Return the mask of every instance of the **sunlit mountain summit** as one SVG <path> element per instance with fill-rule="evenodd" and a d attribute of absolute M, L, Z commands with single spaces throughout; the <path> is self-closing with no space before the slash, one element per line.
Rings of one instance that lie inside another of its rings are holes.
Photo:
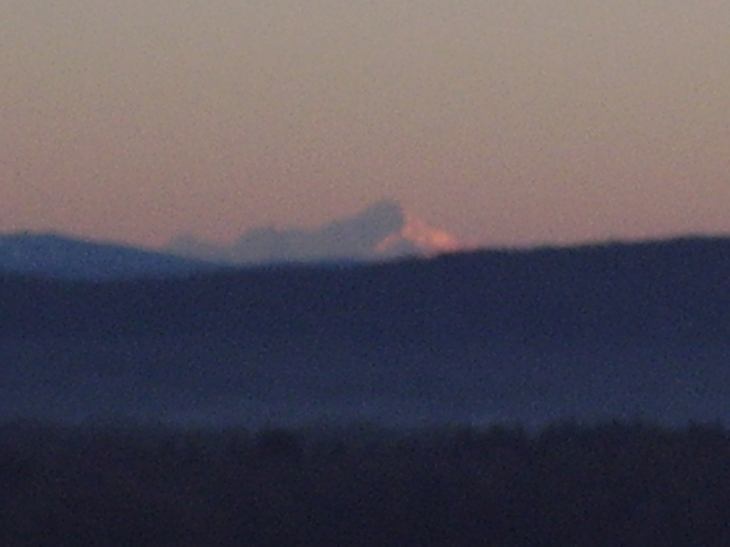
<path fill-rule="evenodd" d="M 334 261 L 368 261 L 410 256 L 428 257 L 459 250 L 461 246 L 456 238 L 447 232 L 431 226 L 403 208 L 400 203 L 392 200 L 380 200 L 353 216 L 335 220 L 312 229 L 263 227 L 250 230 L 242 235 L 231 247 L 220 247 L 188 237 L 175 239 L 166 247 L 167 251 L 185 257 L 237 264 L 251 264 Z"/>
<path fill-rule="evenodd" d="M 375 246 L 376 255 L 385 257 L 407 255 L 435 256 L 441 254 L 459 251 L 463 247 L 455 237 L 446 231 L 434 227 L 414 216 L 409 212 L 400 210 L 404 216 L 404 220 L 399 230 L 388 235 Z"/>

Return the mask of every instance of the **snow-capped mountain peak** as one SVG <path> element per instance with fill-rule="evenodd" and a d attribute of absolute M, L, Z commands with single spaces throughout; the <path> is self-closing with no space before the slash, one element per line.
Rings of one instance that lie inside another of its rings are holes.
<path fill-rule="evenodd" d="M 458 250 L 462 247 L 453 236 L 442 230 L 433 227 L 405 210 L 398 202 L 391 200 L 380 200 L 353 216 L 335 220 L 312 229 L 262 227 L 246 231 L 231 247 L 220 247 L 189 238 L 174 240 L 166 249 L 178 255 L 237 264 L 353 260 L 358 261 L 379 260 L 404 256 L 432 256 Z"/>
<path fill-rule="evenodd" d="M 390 234 L 378 243 L 375 248 L 376 254 L 383 256 L 393 256 L 403 254 L 416 254 L 426 256 L 434 256 L 440 254 L 458 251 L 461 247 L 459 241 L 452 235 L 447 232 L 432 226 L 408 212 L 404 212 L 405 221 L 399 231 Z"/>

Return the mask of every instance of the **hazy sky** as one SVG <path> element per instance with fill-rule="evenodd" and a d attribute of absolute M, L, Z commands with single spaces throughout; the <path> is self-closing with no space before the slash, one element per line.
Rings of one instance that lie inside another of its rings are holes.
<path fill-rule="evenodd" d="M 730 233 L 730 3 L 726 0 L 93 0 L 0 0 L 0 231 L 55 230 L 77 235 L 155 246 L 182 232 L 228 243 L 248 228 L 263 225 L 310 227 L 336 217 L 349 216 L 380 197 L 395 198 L 427 220 L 475 243 L 504 245 L 650 236 L 691 232 Z"/>

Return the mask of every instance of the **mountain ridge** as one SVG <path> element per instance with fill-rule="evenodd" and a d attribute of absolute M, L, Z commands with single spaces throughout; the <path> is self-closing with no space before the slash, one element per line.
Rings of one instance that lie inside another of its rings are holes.
<path fill-rule="evenodd" d="M 338 318 L 355 321 L 364 333 L 390 330 L 406 338 L 422 336 L 447 339 L 455 333 L 475 337 L 480 329 L 496 336 L 539 338 L 609 335 L 613 333 L 635 337 L 669 336 L 674 332 L 730 332 L 730 275 L 730 238 L 685 238 L 628 244 L 609 244 L 570 248 L 540 248 L 531 250 L 473 251 L 444 255 L 428 260 L 415 259 L 349 266 L 345 268 L 317 265 L 265 266 L 194 272 L 188 276 L 110 280 L 97 288 L 83 283 L 74 284 L 84 311 L 73 312 L 63 280 L 57 280 L 54 290 L 40 289 L 60 317 L 60 325 L 84 324 L 94 329 L 114 324 L 121 330 L 143 328 L 152 321 L 157 329 L 209 329 L 212 325 L 240 332 L 302 335 L 319 330 L 343 330 Z M 32 295 L 35 284 L 26 277 L 5 273 L 2 284 L 7 311 L 19 296 L 10 286 L 20 284 L 28 294 L 19 300 L 17 311 L 4 319 L 26 316 L 40 330 L 44 322 L 23 311 L 24 302 L 32 301 L 43 307 L 43 298 Z"/>
<path fill-rule="evenodd" d="M 375 419 L 389 424 L 507 419 L 535 423 L 550 419 L 641 418 L 666 421 L 730 419 L 726 405 L 730 392 L 730 238 L 676 240 L 566 248 L 462 252 L 432 258 L 338 266 L 316 264 L 235 268 L 169 277 L 108 280 L 102 283 L 0 274 L 0 416 L 46 417 L 55 420 L 163 420 L 183 424 L 298 423 L 330 417 L 337 420 Z"/>
<path fill-rule="evenodd" d="M 382 200 L 351 217 L 333 221 L 311 230 L 263 228 L 248 230 L 231 248 L 221 247 L 189 237 L 176 238 L 161 249 L 144 249 L 116 242 L 100 242 L 53 233 L 18 232 L 0 235 L 0 271 L 45 277 L 103 281 L 113 279 L 140 277 L 162 277 L 170 275 L 187 275 L 221 268 L 311 263 L 340 264 L 420 256 L 427 257 L 458 250 L 459 246 L 455 239 L 445 232 L 433 228 L 406 212 L 396 201 Z"/>
<path fill-rule="evenodd" d="M 219 266 L 192 259 L 174 256 L 166 253 L 143 249 L 117 243 L 105 243 L 70 237 L 51 232 L 43 233 L 17 232 L 0 236 L 0 272 L 32 276 L 93 281 L 141 277 L 163 277 L 179 275 L 188 275 L 195 272 L 215 269 Z"/>
<path fill-rule="evenodd" d="M 163 248 L 176 255 L 217 261 L 236 265 L 253 264 L 302 262 L 373 261 L 410 256 L 435 256 L 442 253 L 460 250 L 461 246 L 455 237 L 444 231 L 431 226 L 408 211 L 395 200 L 379 200 L 352 216 L 331 221 L 311 229 L 261 227 L 248 230 L 229 247 L 215 245 L 189 237 L 175 238 Z"/>

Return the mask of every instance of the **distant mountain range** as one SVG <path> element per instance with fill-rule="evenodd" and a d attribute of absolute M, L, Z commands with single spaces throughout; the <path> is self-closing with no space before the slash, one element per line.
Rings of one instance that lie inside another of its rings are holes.
<path fill-rule="evenodd" d="M 272 227 L 258 228 L 248 231 L 230 247 L 217 246 L 189 237 L 176 238 L 166 246 L 165 250 L 177 255 L 192 258 L 232 264 L 251 264 L 307 262 L 368 261 L 407 256 L 430 256 L 459 250 L 461 246 L 455 237 L 442 230 L 433 227 L 408 212 L 397 202 L 383 199 L 350 218 L 340 219 L 309 230 L 292 228 L 280 229 Z"/>
<path fill-rule="evenodd" d="M 185 275 L 233 266 L 302 263 L 336 263 L 381 260 L 407 256 L 430 256 L 458 250 L 459 245 L 455 238 L 443 231 L 434 228 L 409 214 L 395 201 L 380 201 L 351 218 L 338 220 L 311 230 L 263 228 L 248 231 L 231 247 L 215 246 L 190 237 L 176 239 L 159 251 L 146 250 L 113 243 L 101 243 L 51 234 L 19 233 L 0 236 L 0 271 L 27 275 L 100 281 L 121 278 Z"/>
<path fill-rule="evenodd" d="M 17 233 L 8 235 L 0 236 L 0 272 L 24 275 L 99 281 L 141 277 L 161 277 L 182 275 L 217 269 L 218 265 L 157 252 L 144 250 L 117 244 L 100 243 L 50 234 Z"/>

